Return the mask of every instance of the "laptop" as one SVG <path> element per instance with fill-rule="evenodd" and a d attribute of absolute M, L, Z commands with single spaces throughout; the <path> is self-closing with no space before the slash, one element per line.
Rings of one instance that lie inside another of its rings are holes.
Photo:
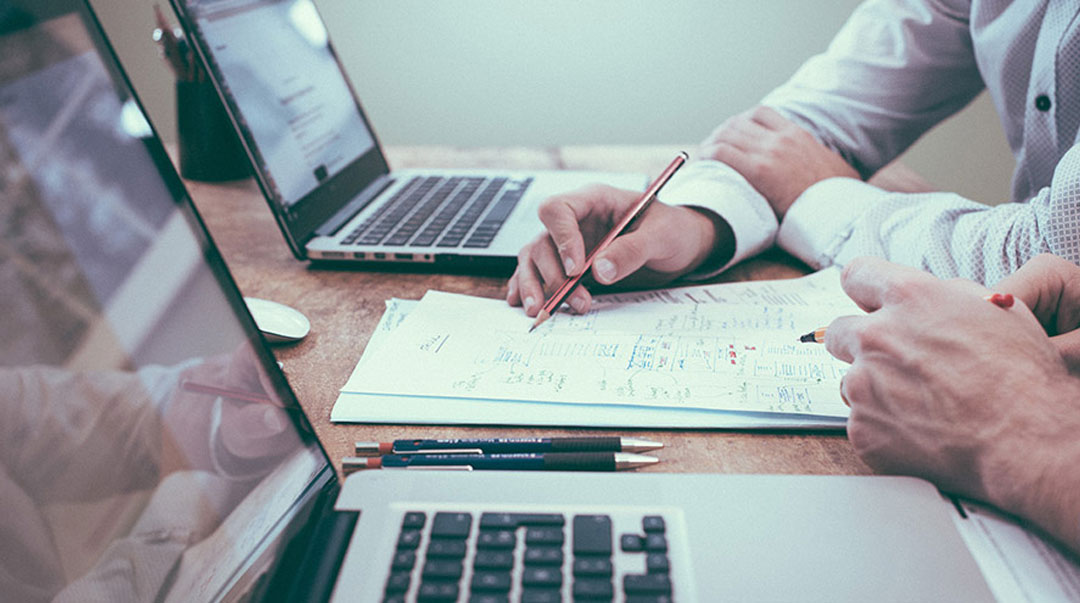
<path fill-rule="evenodd" d="M 0 290 L 0 324 L 5 335 L 0 350 L 0 592 L 13 600 L 205 601 L 224 600 L 444 601 L 986 600 L 992 594 L 959 532 L 956 508 L 925 481 L 896 477 L 366 470 L 340 480 L 261 334 L 132 91 L 86 0 L 27 0 L 0 3 Z"/>
<path fill-rule="evenodd" d="M 391 170 L 371 126 L 329 40 L 325 25 L 311 0 L 171 0 L 188 37 L 219 94 L 249 158 L 257 181 L 293 253 L 299 259 L 377 263 L 418 263 L 454 269 L 500 270 L 514 267 L 519 249 L 544 230 L 537 213 L 539 203 L 548 197 L 598 182 L 640 191 L 646 184 L 645 175 L 578 171 L 442 170 Z M 436 98 L 434 91 L 416 91 Z"/>

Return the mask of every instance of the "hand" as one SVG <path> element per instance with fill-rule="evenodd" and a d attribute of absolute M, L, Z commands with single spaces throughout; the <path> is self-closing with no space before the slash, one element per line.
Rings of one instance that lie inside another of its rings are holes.
<path fill-rule="evenodd" d="M 1080 267 L 1055 255 L 1045 254 L 1032 259 L 1013 274 L 1001 280 L 994 289 L 1003 293 L 1011 293 L 1029 307 L 1047 332 L 1073 374 L 1080 376 L 1080 320 Z"/>
<path fill-rule="evenodd" d="M 166 407 L 163 423 L 168 433 L 165 470 L 192 469 L 223 471 L 231 475 L 249 475 L 269 467 L 284 454 L 300 446 L 296 433 L 290 426 L 290 419 L 250 345 L 245 343 L 232 354 L 215 357 L 183 371 L 180 376 L 180 386 Z M 267 402 L 257 402 L 185 390 L 184 382 L 211 386 L 266 398 Z M 219 409 L 220 413 L 216 425 L 214 415 Z"/>
<path fill-rule="evenodd" d="M 641 193 L 597 185 L 574 192 L 549 198 L 539 207 L 539 215 L 547 230 L 523 248 L 518 255 L 518 267 L 508 282 L 507 300 L 512 306 L 523 305 L 528 316 L 536 316 L 544 301 L 569 277 L 579 274 L 584 267 L 587 250 L 591 250 L 640 197 Z M 634 282 L 641 284 L 662 284 L 696 268 L 714 253 L 734 255 L 734 240 L 725 222 L 716 223 L 704 213 L 685 207 L 670 206 L 654 200 L 632 231 L 618 237 L 593 263 L 592 275 L 596 282 L 606 285 L 621 281 L 632 275 Z M 592 297 L 580 285 L 567 301 L 578 314 L 588 311 Z"/>
<path fill-rule="evenodd" d="M 839 155 L 821 144 L 809 133 L 768 107 L 760 106 L 724 121 L 702 144 L 700 151 L 702 158 L 711 158 L 729 165 L 737 171 L 768 200 L 778 218 L 782 218 L 789 208 L 806 189 L 817 182 L 833 177 L 859 178 L 859 174 Z"/>
<path fill-rule="evenodd" d="M 860 258 L 847 265 L 842 278 L 843 288 L 869 316 L 837 318 L 827 329 L 825 346 L 836 357 L 852 364 L 840 387 L 851 408 L 847 435 L 860 458 L 879 471 L 924 477 L 945 490 L 986 501 L 1031 520 L 1076 548 L 1079 528 L 1074 519 L 1080 515 L 1080 447 L 1075 436 L 1080 430 L 1080 381 L 1068 374 L 1064 361 L 1024 302 L 1005 310 L 983 300 L 988 290 L 967 280 L 941 281 L 923 272 L 871 258 Z"/>

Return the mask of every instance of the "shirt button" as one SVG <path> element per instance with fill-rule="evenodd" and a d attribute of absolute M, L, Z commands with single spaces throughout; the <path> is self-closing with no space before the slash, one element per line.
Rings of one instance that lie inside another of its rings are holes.
<path fill-rule="evenodd" d="M 1051 106 L 1051 101 L 1049 97 L 1045 94 L 1041 94 L 1035 98 L 1035 108 L 1041 112 L 1045 112 L 1049 110 Z"/>

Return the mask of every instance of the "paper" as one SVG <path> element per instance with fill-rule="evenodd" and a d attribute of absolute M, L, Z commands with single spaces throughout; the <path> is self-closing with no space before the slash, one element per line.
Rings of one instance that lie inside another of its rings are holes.
<path fill-rule="evenodd" d="M 1045 601 L 1080 601 L 1080 566 L 1076 557 L 1031 530 L 1026 529 L 1015 521 L 985 506 L 964 502 L 962 506 L 966 517 L 956 516 L 956 524 L 995 596 L 999 601 L 1026 601 L 1034 603 Z"/>
<path fill-rule="evenodd" d="M 556 403 L 566 405 L 610 405 L 816 415 L 843 418 L 848 411 L 839 398 L 839 379 L 847 368 L 818 345 L 798 344 L 797 336 L 840 315 L 859 311 L 839 290 L 837 270 L 828 271 L 802 279 L 703 286 L 599 298 L 593 311 L 583 316 L 560 313 L 529 334 L 530 319 L 504 302 L 431 291 L 400 320 L 401 302 L 391 302 L 361 361 L 341 393 L 363 395 Z M 392 338 L 379 338 L 394 325 Z"/>

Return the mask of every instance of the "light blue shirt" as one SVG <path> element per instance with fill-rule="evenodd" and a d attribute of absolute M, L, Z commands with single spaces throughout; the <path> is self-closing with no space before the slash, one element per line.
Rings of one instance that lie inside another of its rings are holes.
<path fill-rule="evenodd" d="M 989 284 L 1014 271 L 1032 256 L 1048 251 L 1080 264 L 1080 5 L 1072 1 L 998 0 L 871 0 L 858 7 L 825 52 L 808 60 L 789 81 L 761 101 L 805 128 L 846 159 L 866 178 L 898 156 L 926 131 L 965 106 L 985 88 L 992 99 L 1017 162 L 1010 203 L 991 207 L 951 193 L 900 194 L 888 192 L 854 179 L 834 178 L 813 185 L 798 198 L 779 226 L 762 211 L 763 200 L 729 167 L 708 160 L 688 167 L 663 195 L 666 202 L 706 207 L 725 217 L 736 231 L 736 262 L 775 243 L 816 268 L 843 263 L 859 255 L 878 255 L 946 277 L 961 276 Z"/>

